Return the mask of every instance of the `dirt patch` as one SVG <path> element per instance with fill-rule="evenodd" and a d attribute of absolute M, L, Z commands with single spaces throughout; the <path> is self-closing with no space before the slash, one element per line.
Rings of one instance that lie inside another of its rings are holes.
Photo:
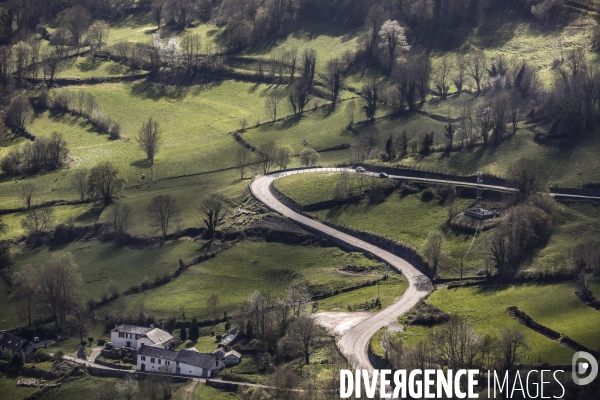
<path fill-rule="evenodd" d="M 372 316 L 374 314 L 361 312 L 350 313 L 342 312 L 323 312 L 315 315 L 318 323 L 332 333 L 336 335 L 343 335 L 344 333 L 364 320 Z"/>

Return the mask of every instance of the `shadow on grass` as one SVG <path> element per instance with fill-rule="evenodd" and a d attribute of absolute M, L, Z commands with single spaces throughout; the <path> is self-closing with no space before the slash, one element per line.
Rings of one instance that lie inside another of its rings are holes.
<path fill-rule="evenodd" d="M 141 160 L 137 160 L 130 163 L 131 166 L 138 168 L 142 168 L 146 169 L 152 167 L 152 164 L 150 160 L 146 159 L 139 159 Z"/>
<path fill-rule="evenodd" d="M 131 85 L 131 94 L 136 97 L 151 99 L 156 101 L 162 99 L 171 99 L 180 100 L 186 97 L 190 90 L 190 87 L 178 86 L 168 86 L 163 84 L 151 82 L 144 80 L 145 81 L 137 82 Z"/>
<path fill-rule="evenodd" d="M 96 71 L 97 70 L 101 67 L 104 62 L 98 59 L 90 57 L 86 57 L 80 62 L 76 65 L 78 70 L 82 72 Z"/>

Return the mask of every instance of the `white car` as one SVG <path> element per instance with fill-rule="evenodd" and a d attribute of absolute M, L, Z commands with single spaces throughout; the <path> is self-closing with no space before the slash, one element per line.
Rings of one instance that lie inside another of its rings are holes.
<path fill-rule="evenodd" d="M 367 171 L 362 167 L 357 167 L 355 168 L 358 173 L 363 173 Z"/>

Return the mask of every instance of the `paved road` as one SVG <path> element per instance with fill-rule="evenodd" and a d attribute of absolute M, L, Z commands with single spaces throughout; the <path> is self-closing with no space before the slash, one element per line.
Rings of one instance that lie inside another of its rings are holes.
<path fill-rule="evenodd" d="M 291 174 L 315 172 L 315 169 L 308 170 L 284 172 L 278 174 L 258 177 L 254 179 L 250 186 L 252 194 L 261 202 L 271 209 L 291 219 L 304 226 L 314 229 L 372 254 L 385 261 L 404 274 L 408 281 L 409 287 L 401 298 L 395 303 L 354 326 L 346 331 L 341 337 L 338 343 L 341 352 L 358 367 L 373 368 L 367 356 L 367 346 L 372 336 L 381 328 L 395 322 L 398 318 L 416 305 L 418 301 L 426 296 L 431 289 L 431 283 L 429 279 L 406 261 L 384 250 L 297 213 L 288 208 L 276 199 L 270 191 L 270 186 L 274 180 Z M 321 171 L 325 169 L 317 169 Z"/>

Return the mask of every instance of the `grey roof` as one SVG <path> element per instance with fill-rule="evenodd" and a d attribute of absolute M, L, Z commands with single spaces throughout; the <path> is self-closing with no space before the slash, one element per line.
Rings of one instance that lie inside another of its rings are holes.
<path fill-rule="evenodd" d="M 119 332 L 137 334 L 143 335 L 153 330 L 155 328 L 144 327 L 140 326 L 130 325 L 123 324 L 114 328 L 112 331 L 115 332 Z"/>
<path fill-rule="evenodd" d="M 160 347 L 144 346 L 137 350 L 138 355 L 143 355 L 143 356 L 159 358 L 167 360 L 175 361 L 178 353 L 174 351 L 166 350 Z"/>
<path fill-rule="evenodd" d="M 14 352 L 20 351 L 28 342 L 27 340 L 18 337 L 9 333 L 3 333 L 2 339 L 0 339 L 0 346 L 4 348 L 9 349 Z"/>
<path fill-rule="evenodd" d="M 228 352 L 223 356 L 227 357 L 230 356 L 234 356 L 240 359 L 241 359 L 241 354 L 238 352 L 234 350 L 232 350 Z"/>
<path fill-rule="evenodd" d="M 174 338 L 168 333 L 164 331 L 157 328 L 155 328 L 145 333 L 144 336 L 149 338 L 153 343 L 158 344 L 163 344 L 168 342 Z"/>
<path fill-rule="evenodd" d="M 161 358 L 161 359 L 179 362 L 209 370 L 213 369 L 216 366 L 217 358 L 214 354 L 204 354 L 197 351 L 189 350 L 184 350 L 177 352 L 163 349 L 159 347 L 145 346 L 138 350 L 138 354 L 149 357 Z"/>

